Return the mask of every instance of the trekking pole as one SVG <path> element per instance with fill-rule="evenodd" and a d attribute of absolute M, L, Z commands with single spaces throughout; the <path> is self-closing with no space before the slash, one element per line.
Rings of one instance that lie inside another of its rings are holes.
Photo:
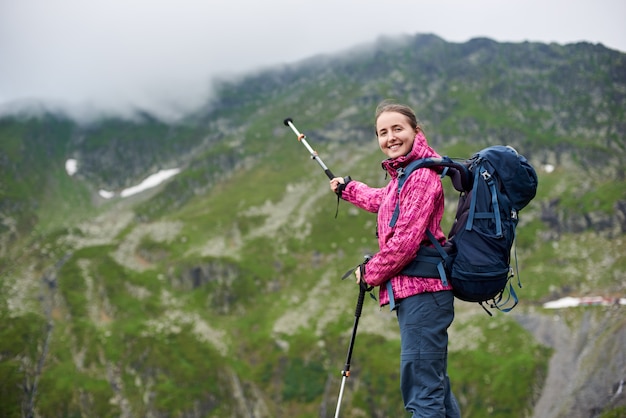
<path fill-rule="evenodd" d="M 300 133 L 293 123 L 293 118 L 287 118 L 284 120 L 284 124 L 292 129 L 297 136 L 299 141 L 306 147 L 310 154 L 312 159 L 316 160 L 322 168 L 329 179 L 331 180 L 336 177 L 324 163 L 317 153 L 308 143 L 304 134 Z"/>
<path fill-rule="evenodd" d="M 354 346 L 359 319 L 361 315 L 365 294 L 369 290 L 373 289 L 367 285 L 363 280 L 359 285 L 360 289 L 355 311 L 355 319 L 345 365 L 342 371 L 342 380 L 335 414 L 335 418 L 339 417 L 340 408 L 346 381 L 350 374 L 351 359 Z M 366 261 L 369 259 L 366 256 Z"/>

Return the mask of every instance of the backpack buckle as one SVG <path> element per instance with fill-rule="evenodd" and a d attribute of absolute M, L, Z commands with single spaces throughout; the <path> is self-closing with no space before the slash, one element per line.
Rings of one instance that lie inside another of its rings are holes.
<path fill-rule="evenodd" d="M 491 175 L 488 171 L 484 170 L 483 169 L 480 173 L 483 178 L 485 182 L 489 182 L 490 181 L 492 176 Z"/>

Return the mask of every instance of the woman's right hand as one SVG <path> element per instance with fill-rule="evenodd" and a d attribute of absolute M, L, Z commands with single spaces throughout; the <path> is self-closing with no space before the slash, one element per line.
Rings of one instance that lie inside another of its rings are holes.
<path fill-rule="evenodd" d="M 345 182 L 344 178 L 340 177 L 336 177 L 331 180 L 330 181 L 330 186 L 331 190 L 335 193 L 337 193 L 338 188 L 340 184 L 345 184 Z"/>

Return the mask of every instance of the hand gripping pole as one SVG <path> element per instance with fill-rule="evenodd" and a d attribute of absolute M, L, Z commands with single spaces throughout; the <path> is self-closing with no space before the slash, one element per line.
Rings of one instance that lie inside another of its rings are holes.
<path fill-rule="evenodd" d="M 293 123 L 293 119 L 289 118 L 284 119 L 284 124 L 292 129 L 297 136 L 299 141 L 306 147 L 310 154 L 312 159 L 316 160 L 322 168 L 329 179 L 335 178 L 334 174 L 328 168 L 321 159 L 316 151 L 312 149 L 312 148 L 308 143 L 304 134 L 300 133 Z"/>

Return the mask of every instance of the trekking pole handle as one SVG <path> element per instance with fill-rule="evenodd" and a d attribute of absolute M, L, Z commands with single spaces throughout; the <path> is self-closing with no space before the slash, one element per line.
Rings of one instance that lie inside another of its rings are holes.
<path fill-rule="evenodd" d="M 355 311 L 355 316 L 357 320 L 361 316 L 364 300 L 365 294 L 372 289 L 365 281 L 364 276 L 365 268 L 365 264 L 373 257 L 370 255 L 366 255 L 364 258 L 364 264 L 359 265 L 360 273 L 360 277 L 359 290 L 360 290 Z"/>
<path fill-rule="evenodd" d="M 357 321 L 360 316 L 361 316 L 365 295 L 367 290 L 365 286 L 361 285 L 359 290 L 360 290 L 356 306 L 355 313 L 355 317 Z"/>
<path fill-rule="evenodd" d="M 283 121 L 285 125 L 291 128 L 298 138 L 299 141 L 306 147 L 310 154 L 312 159 L 316 160 L 322 168 L 329 179 L 331 180 L 336 177 L 324 163 L 317 153 L 308 143 L 304 134 L 300 133 L 293 123 L 293 118 L 287 118 Z"/>

